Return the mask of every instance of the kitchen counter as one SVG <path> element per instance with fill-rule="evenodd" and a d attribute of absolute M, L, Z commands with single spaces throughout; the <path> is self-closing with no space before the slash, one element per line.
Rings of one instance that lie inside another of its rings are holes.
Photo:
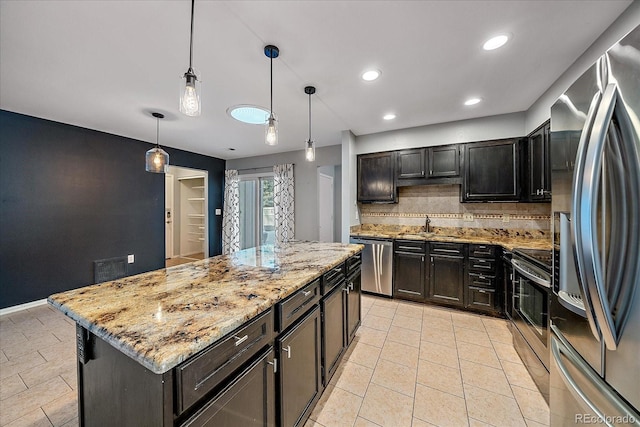
<path fill-rule="evenodd" d="M 324 273 L 362 250 L 362 245 L 351 245 L 300 241 L 277 246 L 265 246 L 244 250 L 228 256 L 218 256 L 178 266 L 154 271 L 52 295 L 48 299 L 49 303 L 90 331 L 156 374 L 164 373 L 214 343 L 227 334 L 301 288 Z"/>
<path fill-rule="evenodd" d="M 550 235 L 546 232 L 539 230 L 491 229 L 477 228 L 457 228 L 433 227 L 433 231 L 428 233 L 424 232 L 422 227 L 366 224 L 352 227 L 350 233 L 352 237 L 418 240 L 428 241 L 485 244 L 498 245 L 510 251 L 516 248 L 538 249 L 551 250 L 552 246 Z"/>

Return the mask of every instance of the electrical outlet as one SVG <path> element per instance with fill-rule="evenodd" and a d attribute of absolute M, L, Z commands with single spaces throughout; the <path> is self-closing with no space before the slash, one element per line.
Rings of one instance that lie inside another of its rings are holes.
<path fill-rule="evenodd" d="M 504 214 L 502 214 L 502 221 L 503 223 L 507 223 L 510 222 L 510 214 L 506 213 Z"/>
<path fill-rule="evenodd" d="M 134 263 L 135 259 L 134 254 L 129 254 L 128 257 L 128 262 L 129 264 Z"/>
<path fill-rule="evenodd" d="M 463 216 L 463 221 L 465 221 L 469 222 L 474 221 L 474 217 L 473 213 L 464 213 Z"/>

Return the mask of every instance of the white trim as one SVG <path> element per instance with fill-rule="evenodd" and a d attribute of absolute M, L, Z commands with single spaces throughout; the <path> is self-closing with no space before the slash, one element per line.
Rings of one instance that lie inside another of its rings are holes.
<path fill-rule="evenodd" d="M 34 301 L 1 309 L 0 310 L 0 316 L 1 316 L 13 313 L 47 304 L 47 299 L 42 299 L 40 300 Z"/>

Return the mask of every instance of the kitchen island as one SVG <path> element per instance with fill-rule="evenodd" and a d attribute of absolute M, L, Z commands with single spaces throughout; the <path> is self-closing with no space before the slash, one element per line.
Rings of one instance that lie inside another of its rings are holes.
<path fill-rule="evenodd" d="M 207 425 L 211 422 L 233 422 L 244 425 L 303 425 L 329 379 L 328 364 L 343 354 L 359 323 L 360 245 L 310 242 L 293 242 L 277 246 L 265 246 L 86 287 L 49 296 L 49 303 L 77 322 L 79 418 L 81 425 Z M 321 309 L 338 300 L 342 303 L 336 319 L 321 318 Z M 298 376 L 304 381 L 297 393 L 290 396 L 286 388 Z M 335 335 L 340 337 L 341 351 L 324 348 L 336 343 Z M 232 408 L 244 404 L 243 414 L 237 414 Z M 252 401 L 260 402 L 259 408 L 251 408 Z M 339 325 L 339 334 L 329 325 Z"/>

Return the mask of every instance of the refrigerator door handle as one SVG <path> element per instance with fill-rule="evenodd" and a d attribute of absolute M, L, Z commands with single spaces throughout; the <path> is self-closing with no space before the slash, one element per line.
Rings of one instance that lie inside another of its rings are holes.
<path fill-rule="evenodd" d="M 638 194 L 637 156 L 634 139 L 625 127 L 630 126 L 628 115 L 620 98 L 616 83 L 611 83 L 605 89 L 601 105 L 597 112 L 587 148 L 583 181 L 580 192 L 575 195 L 578 199 L 580 218 L 573 223 L 581 242 L 583 257 L 577 259 L 583 263 L 580 273 L 586 280 L 587 290 L 593 303 L 592 309 L 606 346 L 610 350 L 616 350 L 629 313 L 637 275 L 637 266 L 626 264 L 632 274 L 624 272 L 620 263 L 625 254 L 638 253 L 638 225 L 631 222 L 629 217 L 637 215 L 638 209 L 636 197 L 624 197 L 625 193 L 629 195 Z M 622 206 L 612 205 L 612 228 L 609 257 L 611 270 L 605 272 L 602 261 L 605 256 L 598 251 L 605 247 L 604 236 L 599 245 L 596 233 L 598 229 L 598 184 L 602 177 L 605 180 L 602 187 L 606 189 L 606 179 L 610 180 L 615 195 L 622 196 L 623 200 L 615 201 Z M 618 110 L 616 116 L 616 123 L 622 126 L 623 135 L 619 138 L 615 130 L 612 130 L 612 120 L 617 106 Z M 619 173 L 629 176 L 628 185 L 632 188 L 626 189 L 625 176 Z M 615 321 L 613 316 L 612 303 L 618 313 Z M 605 144 L 610 135 L 609 146 Z M 607 169 L 603 175 L 603 164 Z M 605 161 L 605 151 L 609 149 Z M 627 215 L 630 208 L 632 215 Z M 635 170 L 627 171 L 627 167 Z M 632 219 L 637 222 L 637 217 Z"/>
<path fill-rule="evenodd" d="M 581 403 L 582 408 L 590 410 L 608 425 L 614 425 L 606 421 L 616 417 L 638 420 L 638 413 L 618 396 L 582 359 L 574 349 L 562 338 L 555 326 L 552 326 L 553 333 L 551 337 L 551 349 L 552 365 L 557 366 L 560 378 L 576 401 Z M 581 376 L 577 379 L 571 374 L 571 369 Z"/>
<path fill-rule="evenodd" d="M 583 178 L 585 167 L 585 159 L 588 146 L 588 141 L 594 125 L 594 120 L 600 104 L 601 96 L 601 92 L 596 92 L 591 102 L 583 129 L 581 135 L 578 147 L 578 154 L 576 158 L 573 180 L 572 197 L 572 207 L 573 217 L 571 223 L 571 238 L 576 266 L 576 270 L 578 277 L 578 283 L 581 290 L 587 320 L 593 335 L 600 342 L 600 332 L 598 327 L 589 289 L 589 280 L 586 276 L 585 271 L 585 262 L 583 258 L 584 249 L 579 227 L 578 225 L 581 221 L 582 216 L 580 195 L 583 188 Z"/>

